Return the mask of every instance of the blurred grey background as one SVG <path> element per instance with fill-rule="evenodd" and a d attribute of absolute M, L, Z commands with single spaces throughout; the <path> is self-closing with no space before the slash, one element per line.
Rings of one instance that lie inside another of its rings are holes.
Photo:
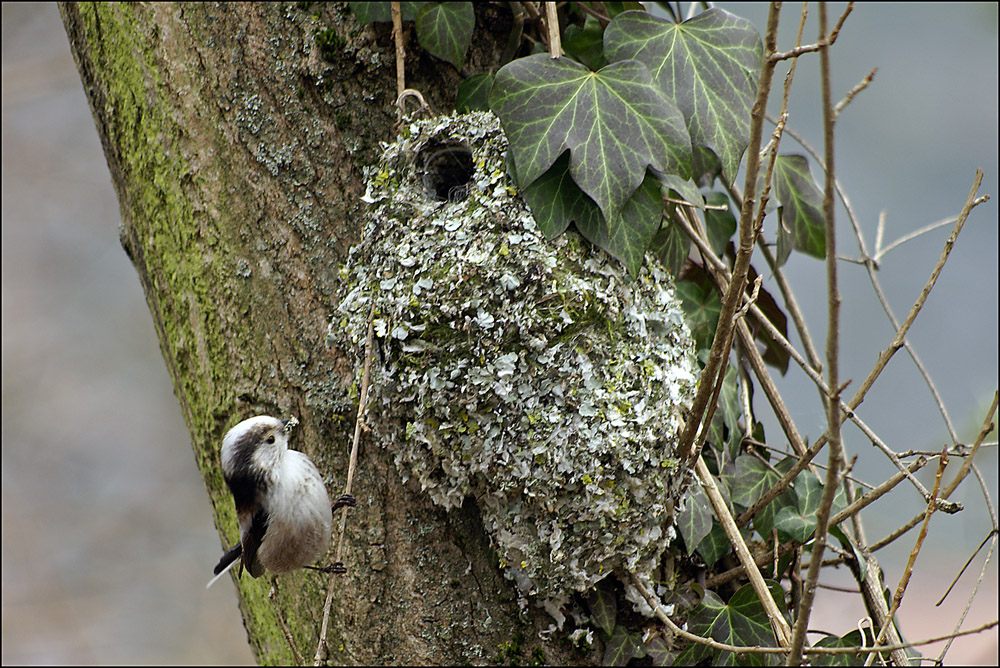
<path fill-rule="evenodd" d="M 224 581 L 205 592 L 205 580 L 219 554 L 220 541 L 136 274 L 118 243 L 119 211 L 106 165 L 55 4 L 2 4 L 2 663 L 251 663 L 233 588 Z M 981 191 L 995 198 L 974 211 L 910 338 L 933 376 L 963 440 L 972 440 L 997 383 L 998 276 L 997 189 L 997 5 L 864 5 L 857 5 L 833 51 L 834 95 L 838 99 L 875 66 L 880 68 L 872 86 L 858 96 L 838 120 L 837 169 L 872 249 L 879 211 L 887 210 L 886 243 L 931 222 L 958 214 L 978 166 L 986 172 Z M 939 635 L 950 629 L 983 562 L 981 554 L 942 607 L 933 607 L 960 566 L 990 530 L 983 500 L 970 479 L 957 496 L 968 509 L 954 517 L 937 514 L 899 616 L 910 639 Z M 859 412 L 895 449 L 939 449 L 948 438 L 929 393 L 905 353 L 899 353 Z M 843 378 L 854 378 L 855 388 L 893 334 L 860 267 L 841 263 Z M 915 239 L 886 256 L 879 276 L 898 318 L 903 319 L 939 255 L 948 227 Z M 821 149 L 816 57 L 800 62 L 792 97 L 790 125 Z M 820 346 L 826 317 L 823 263 L 794 255 L 787 269 Z M 803 432 L 815 439 L 825 423 L 815 389 L 793 368 L 780 386 Z M 846 634 L 862 614 L 855 595 L 822 590 L 813 626 Z M 893 500 L 876 504 L 864 517 L 873 541 L 919 511 L 919 496 L 906 489 Z M 997 629 L 955 642 L 947 663 L 997 664 Z M 877 483 L 891 473 L 890 466 L 852 427 L 845 432 L 847 448 L 860 455 L 855 473 Z M 997 616 L 997 570 L 995 562 L 965 626 L 975 626 Z M 879 554 L 890 586 L 895 586 L 916 532 Z M 781 48 L 793 44 L 799 7 L 785 4 Z M 857 248 L 841 210 L 837 237 L 840 253 L 857 257 Z M 979 461 L 997 499 L 996 447 L 989 447 Z M 749 3 L 730 8 L 762 28 L 767 6 Z M 806 40 L 815 41 L 815 6 Z M 830 581 L 851 584 L 843 568 Z M 771 439 L 781 433 L 772 422 L 764 424 Z M 844 5 L 831 6 L 834 22 Z M 783 151 L 797 151 L 787 136 Z M 764 229 L 773 240 L 774 221 Z"/>

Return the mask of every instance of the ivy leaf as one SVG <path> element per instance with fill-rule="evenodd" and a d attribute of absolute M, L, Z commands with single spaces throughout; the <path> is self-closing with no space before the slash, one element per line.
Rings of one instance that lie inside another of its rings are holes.
<path fill-rule="evenodd" d="M 750 507 L 775 485 L 795 462 L 787 458 L 777 463 L 773 469 L 753 455 L 746 454 L 737 458 L 732 485 L 733 501 L 744 507 Z M 796 492 L 790 488 L 763 507 L 753 518 L 754 527 L 761 536 L 768 538 L 774 524 L 776 515 L 786 506 L 796 506 Z M 796 485 L 801 478 L 796 477 Z"/>
<path fill-rule="evenodd" d="M 493 82 L 493 75 L 489 73 L 478 73 L 464 80 L 458 87 L 456 103 L 456 113 L 466 113 L 472 111 L 489 111 L 489 95 Z"/>
<path fill-rule="evenodd" d="M 632 276 L 637 276 L 646 252 L 659 226 L 662 216 L 662 204 L 660 198 L 660 187 L 655 178 L 648 171 L 639 188 L 630 196 L 621 212 L 619 224 L 609 225 L 604 216 L 592 217 L 577 222 L 577 227 L 584 237 L 622 262 Z"/>
<path fill-rule="evenodd" d="M 582 27 L 572 24 L 567 27 L 562 38 L 562 46 L 568 55 L 574 58 L 590 69 L 596 71 L 608 64 L 603 52 L 603 40 L 604 28 L 596 17 L 588 14 Z"/>
<path fill-rule="evenodd" d="M 864 655 L 859 653 L 855 654 L 817 654 L 811 655 L 811 666 L 855 666 L 864 664 Z M 815 643 L 815 647 L 826 647 L 831 648 L 848 647 L 853 648 L 863 646 L 863 639 L 860 630 L 854 630 L 842 637 L 830 636 L 825 636 Z"/>
<path fill-rule="evenodd" d="M 773 175 L 774 194 L 781 204 L 779 220 L 778 247 L 779 267 L 787 258 L 789 249 L 794 249 L 820 259 L 825 258 L 826 246 L 824 217 L 822 209 L 823 195 L 813 180 L 806 157 L 799 155 L 779 155 L 776 160 Z"/>
<path fill-rule="evenodd" d="M 375 22 L 392 22 L 390 2 L 351 2 L 347 4 L 360 23 L 365 24 Z M 422 2 L 400 2 L 401 16 L 403 21 L 414 21 Z"/>
<path fill-rule="evenodd" d="M 674 276 L 678 276 L 688 257 L 691 242 L 685 233 L 675 221 L 667 220 L 655 236 L 651 244 L 650 249 L 660 260 L 670 273 Z"/>
<path fill-rule="evenodd" d="M 418 40 L 422 47 L 433 55 L 449 62 L 459 69 L 471 42 L 475 21 L 474 11 L 471 2 L 450 2 L 446 3 L 428 2 L 422 6 L 417 14 L 415 23 Z"/>
<path fill-rule="evenodd" d="M 712 528 L 698 546 L 697 551 L 704 561 L 707 568 L 711 568 L 717 560 L 731 551 L 732 547 L 727 537 L 723 528 L 718 522 L 713 520 Z"/>
<path fill-rule="evenodd" d="M 610 636 L 615 627 L 617 612 L 617 603 L 613 585 L 606 579 L 598 583 L 592 591 L 588 600 L 592 618 L 605 633 Z"/>
<path fill-rule="evenodd" d="M 575 222 L 578 229 L 585 238 L 621 261 L 633 275 L 637 273 L 645 253 L 660 223 L 661 208 L 656 180 L 648 174 L 640 187 L 630 197 L 621 213 L 622 225 L 610 229 L 596 203 L 581 190 L 572 179 L 569 169 L 569 152 L 564 152 L 548 171 L 531 184 L 522 190 L 522 194 L 532 212 L 539 227 L 548 238 L 553 238 L 564 232 L 571 222 Z M 616 232 L 618 236 L 610 237 L 608 232 Z"/>
<path fill-rule="evenodd" d="M 817 513 L 821 503 L 824 485 L 816 476 L 803 471 L 796 479 L 796 504 L 782 508 L 777 514 L 774 523 L 775 528 L 789 536 L 800 543 L 805 543 L 812 537 L 817 525 Z M 838 488 L 831 511 L 831 515 L 846 507 L 846 501 L 842 489 Z"/>
<path fill-rule="evenodd" d="M 599 207 L 609 228 L 606 237 L 620 238 L 615 228 L 623 224 L 621 213 L 629 199 L 644 180 L 647 167 L 688 179 L 691 155 L 690 143 L 681 114 L 653 83 L 647 70 L 640 62 L 626 61 L 607 66 L 596 73 L 567 58 L 553 58 L 540 54 L 514 60 L 498 71 L 489 103 L 500 118 L 508 138 L 521 187 L 525 188 L 547 171 L 566 150 L 570 151 L 569 170 L 573 180 Z"/>
<path fill-rule="evenodd" d="M 688 630 L 697 635 L 708 637 L 726 644 L 751 646 L 755 645 L 772 646 L 775 641 L 766 612 L 750 585 L 745 585 L 731 598 L 728 606 L 714 592 L 708 591 L 700 604 L 688 618 Z M 711 665 L 737 665 L 737 658 L 732 653 L 709 650 L 703 645 L 698 644 L 702 649 L 695 649 L 692 645 L 677 658 L 677 665 L 692 665 L 712 656 Z M 748 655 L 739 659 L 738 665 L 778 665 L 781 657 L 774 655 Z M 779 606 L 783 605 L 784 594 L 777 582 L 768 582 L 768 587 Z"/>
<path fill-rule="evenodd" d="M 677 528 L 683 538 L 687 553 L 690 556 L 712 529 L 713 510 L 703 489 L 700 485 L 692 485 L 688 492 L 684 507 L 677 517 Z"/>
<path fill-rule="evenodd" d="M 665 666 L 674 665 L 676 653 L 669 649 L 665 640 L 659 636 L 653 636 L 646 644 L 646 653 L 652 660 L 653 666 Z"/>
<path fill-rule="evenodd" d="M 721 311 L 721 299 L 707 274 L 702 267 L 688 262 L 676 286 L 677 294 L 681 301 L 688 325 L 699 350 L 710 348 Z"/>
<path fill-rule="evenodd" d="M 641 642 L 639 635 L 635 633 L 629 633 L 625 627 L 617 627 L 607 643 L 602 664 L 610 666 L 625 666 L 633 658 L 642 658 L 645 654 L 645 649 Z"/>
<path fill-rule="evenodd" d="M 644 12 L 625 12 L 615 17 L 604 32 L 605 55 L 610 62 L 635 59 L 646 65 L 657 84 L 680 109 L 686 121 L 692 144 L 710 149 L 719 159 L 725 179 L 730 183 L 734 181 L 744 152 L 749 142 L 752 106 L 762 61 L 762 46 L 757 32 L 749 21 L 719 9 L 711 9 L 683 23 L 676 24 Z"/>
<path fill-rule="evenodd" d="M 737 450 L 743 435 L 737 423 L 742 414 L 739 399 L 739 389 L 736 370 L 732 364 L 727 366 L 719 396 L 718 406 L 709 429 L 709 437 L 713 443 L 719 446 L 726 445 L 726 451 L 731 455 Z M 724 427 L 728 428 L 728 438 L 726 438 Z"/>
<path fill-rule="evenodd" d="M 796 506 L 785 506 L 780 509 L 774 519 L 774 527 L 800 544 L 807 542 L 815 530 L 816 526 L 816 519 L 814 515 L 803 515 Z"/>
<path fill-rule="evenodd" d="M 727 245 L 737 230 L 738 224 L 736 217 L 732 212 L 729 198 L 722 192 L 712 192 L 705 196 L 706 204 L 714 206 L 727 206 L 725 210 L 705 208 L 706 230 L 710 247 L 717 256 L 722 257 Z"/>

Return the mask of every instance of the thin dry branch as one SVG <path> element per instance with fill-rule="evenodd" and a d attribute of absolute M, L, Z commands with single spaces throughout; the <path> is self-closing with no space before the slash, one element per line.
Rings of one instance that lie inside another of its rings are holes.
<path fill-rule="evenodd" d="M 892 600 L 892 604 L 886 618 L 890 622 L 883 625 L 875 641 L 874 646 L 881 645 L 885 640 L 892 626 L 891 621 L 899 607 L 911 576 L 914 564 L 926 537 L 930 518 L 936 508 L 934 503 L 928 503 L 925 511 L 923 523 L 918 538 L 910 555 Z M 933 498 L 936 499 L 939 493 L 941 479 L 948 462 L 947 451 L 943 449 L 941 455 L 933 489 Z M 874 659 L 874 655 L 869 655 L 864 665 L 869 666 Z M 895 655 L 894 660 L 899 663 Z M 904 655 L 903 661 L 907 661 Z"/>
<path fill-rule="evenodd" d="M 561 42 L 556 2 L 544 2 L 546 14 L 545 21 L 547 30 L 549 53 L 552 58 L 557 58 L 562 55 Z"/>
<path fill-rule="evenodd" d="M 795 666 L 801 663 L 823 555 L 826 545 L 831 509 L 840 481 L 840 468 L 844 462 L 841 435 L 839 364 L 840 300 L 837 276 L 836 243 L 834 207 L 834 116 L 832 104 L 829 47 L 820 50 L 820 61 L 826 174 L 823 203 L 826 237 L 826 258 L 828 301 L 827 354 L 827 384 L 832 392 L 826 400 L 829 441 L 828 468 L 819 507 L 816 514 L 816 528 L 813 535 L 812 554 L 795 620 L 790 653 L 787 658 L 787 665 Z M 826 4 L 819 4 L 819 20 L 820 42 L 824 44 L 827 30 Z"/>
<path fill-rule="evenodd" d="M 351 494 L 356 467 L 360 440 L 370 383 L 370 369 L 372 360 L 374 311 L 375 306 L 373 301 L 369 312 L 364 365 L 361 390 L 357 412 L 351 453 L 349 463 L 347 480 L 345 485 L 344 494 Z M 332 601 L 337 579 L 342 573 L 332 573 L 324 608 L 319 640 L 314 657 L 314 666 L 320 665 L 322 661 L 322 653 L 326 643 Z M 348 506 L 342 508 L 338 542 L 335 563 L 342 563 L 344 541 L 346 530 L 346 522 Z"/>
<path fill-rule="evenodd" d="M 782 654 L 787 652 L 786 648 L 754 646 L 738 646 L 719 642 L 711 638 L 696 635 L 682 629 L 666 614 L 662 604 L 641 580 L 633 574 L 629 573 L 630 582 L 646 600 L 653 610 L 655 615 L 671 632 L 684 639 L 708 646 L 714 649 L 742 654 Z M 998 621 L 994 620 L 973 629 L 908 643 L 900 643 L 893 645 L 884 645 L 876 648 L 870 647 L 811 647 L 804 650 L 804 654 L 817 655 L 858 654 L 890 651 L 936 643 L 944 640 L 983 632 L 998 626 Z"/>
<path fill-rule="evenodd" d="M 989 551 L 981 569 L 979 577 L 954 628 L 953 635 L 948 640 L 937 660 L 939 665 L 943 665 L 944 659 L 960 629 L 966 618 L 975 597 L 979 590 L 986 575 L 988 567 L 991 562 L 997 543 L 997 533 L 995 530 L 991 533 L 992 539 Z"/>
<path fill-rule="evenodd" d="M 739 244 L 729 289 L 723 300 L 719 321 L 705 367 L 702 372 L 697 393 L 687 416 L 686 427 L 680 438 L 678 447 L 680 452 L 687 452 L 687 459 L 690 463 L 698 457 L 696 442 L 706 411 L 710 410 L 709 399 L 713 394 L 717 383 L 722 381 L 719 371 L 728 355 L 734 324 L 734 314 L 741 302 L 756 235 L 753 228 L 753 197 L 745 197 L 740 216 Z M 763 121 L 775 65 L 765 58 L 757 87 L 757 96 L 752 109 L 751 133 L 747 153 L 746 180 L 745 191 L 753 192 L 760 166 L 760 149 L 763 131 Z M 774 52 L 777 38 L 777 30 L 780 7 L 773 3 L 770 8 L 764 42 L 766 55 Z"/>
<path fill-rule="evenodd" d="M 875 68 L 867 75 L 847 93 L 843 99 L 834 107 L 834 118 L 838 117 L 843 110 L 853 99 L 856 95 L 869 86 L 879 68 Z"/>
<path fill-rule="evenodd" d="M 724 499 L 718 489 L 712 476 L 704 462 L 703 458 L 699 457 L 696 462 L 696 473 L 725 532 L 748 576 L 753 587 L 767 614 L 779 645 L 787 647 L 791 637 L 791 631 L 779 608 L 774 601 L 768 588 L 727 507 Z"/>

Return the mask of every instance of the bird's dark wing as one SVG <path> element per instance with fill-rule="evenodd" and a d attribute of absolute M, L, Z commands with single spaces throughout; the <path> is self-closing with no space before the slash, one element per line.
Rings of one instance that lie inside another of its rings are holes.
<path fill-rule="evenodd" d="M 260 577 L 265 569 L 257 557 L 257 553 L 266 532 L 268 521 L 268 515 L 264 509 L 258 509 L 252 515 L 248 524 L 241 522 L 242 564 L 252 577 Z"/>

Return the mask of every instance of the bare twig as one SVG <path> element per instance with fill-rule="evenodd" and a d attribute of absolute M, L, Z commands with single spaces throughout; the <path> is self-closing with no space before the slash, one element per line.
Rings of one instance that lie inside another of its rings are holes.
<path fill-rule="evenodd" d="M 397 100 L 402 96 L 403 92 L 406 88 L 405 81 L 405 51 L 403 41 L 402 29 L 401 8 L 399 2 L 391 2 L 390 5 L 393 28 L 393 35 L 395 48 Z M 402 117 L 402 111 L 400 108 L 399 115 L 400 121 Z"/>
<path fill-rule="evenodd" d="M 898 609 L 912 574 L 913 567 L 927 534 L 930 518 L 935 509 L 936 503 L 929 503 L 926 508 L 922 527 L 913 549 L 910 554 L 899 583 L 895 592 L 889 612 L 886 617 L 889 622 L 883 625 L 874 643 L 877 646 L 884 642 L 891 626 L 893 617 Z M 941 454 L 933 488 L 932 497 L 935 501 L 940 490 L 940 483 L 948 461 L 946 447 Z M 874 659 L 874 655 L 869 655 L 864 665 L 869 666 Z"/>
<path fill-rule="evenodd" d="M 666 614 L 661 603 L 642 581 L 633 574 L 629 573 L 630 582 L 646 600 L 653 610 L 655 615 L 676 635 L 687 640 L 708 646 L 714 649 L 742 654 L 781 654 L 787 652 L 787 648 L 752 646 L 739 646 L 731 645 L 693 634 L 682 629 Z M 815 655 L 855 654 L 896 650 L 936 643 L 946 639 L 975 634 L 992 629 L 998 625 L 998 621 L 994 620 L 975 628 L 960 632 L 914 642 L 880 646 L 876 648 L 864 647 L 813 647 L 804 649 L 804 653 Z"/>
<path fill-rule="evenodd" d="M 875 68 L 867 75 L 845 95 L 845 96 L 834 108 L 834 118 L 838 117 L 843 110 L 853 99 L 856 95 L 869 86 L 879 68 Z"/>
<path fill-rule="evenodd" d="M 373 328 L 375 304 L 373 299 L 369 313 L 365 357 L 360 398 L 356 418 L 355 429 L 344 494 L 351 494 L 357 461 L 361 431 L 363 424 L 370 382 L 370 371 L 373 347 Z M 337 577 L 343 573 L 333 573 L 325 602 L 319 641 L 314 657 L 314 665 L 320 665 L 322 658 L 322 653 L 326 640 L 331 607 Z M 346 521 L 348 506 L 342 508 L 340 523 L 338 543 L 335 559 L 336 563 L 342 563 L 344 541 L 346 530 Z"/>
<path fill-rule="evenodd" d="M 997 409 L 998 405 L 998 391 L 995 391 L 993 400 L 985 418 L 969 455 L 963 462 L 959 470 L 952 481 L 946 485 L 943 494 L 946 498 L 956 489 L 961 482 L 968 474 L 969 470 L 973 463 L 976 454 L 981 446 L 984 438 L 994 429 L 993 416 Z"/>
<path fill-rule="evenodd" d="M 898 472 L 891 477 L 835 515 L 830 521 L 831 526 L 835 526 L 844 520 L 853 516 L 897 486 L 906 476 Z M 911 474 L 926 465 L 929 460 L 925 457 L 920 457 L 907 468 Z"/>
<path fill-rule="evenodd" d="M 840 298 L 837 279 L 836 243 L 834 209 L 834 127 L 835 119 L 832 106 L 829 47 L 820 51 L 820 59 L 826 176 L 823 202 L 826 236 L 826 257 L 828 300 L 827 357 L 827 385 L 832 393 L 826 399 L 828 429 L 830 448 L 825 482 L 816 518 L 817 523 L 813 538 L 811 558 L 796 616 L 790 652 L 787 658 L 787 665 L 794 666 L 801 664 L 808 625 L 815 596 L 823 554 L 825 550 L 832 504 L 840 484 L 839 473 L 844 459 L 840 431 L 841 424 L 839 366 L 839 340 Z M 827 29 L 826 5 L 822 2 L 819 6 L 819 23 L 820 41 L 824 43 Z"/>
<path fill-rule="evenodd" d="M 588 5 L 590 3 L 582 2 L 575 2 L 574 4 L 582 11 L 595 17 L 601 22 L 602 27 L 606 27 L 611 20 L 610 18 L 596 11 Z"/>
<path fill-rule="evenodd" d="M 781 612 L 771 596 L 770 592 L 731 515 L 725 502 L 704 462 L 700 456 L 696 461 L 696 473 L 731 544 L 746 572 L 754 589 L 767 614 L 779 646 L 787 646 L 791 636 L 791 631 Z"/>
<path fill-rule="evenodd" d="M 821 36 L 816 44 L 801 46 L 797 46 L 793 49 L 787 52 L 777 53 L 773 54 L 768 58 L 776 62 L 787 59 L 794 59 L 801 55 L 812 52 L 817 52 L 828 46 L 833 46 L 846 19 L 853 9 L 854 2 L 849 2 L 834 29 L 829 35 Z"/>
<path fill-rule="evenodd" d="M 729 289 L 723 300 L 719 321 L 705 367 L 702 372 L 697 394 L 688 413 L 684 432 L 679 440 L 679 452 L 687 452 L 687 458 L 690 463 L 699 456 L 696 440 L 717 383 L 722 381 L 719 371 L 728 355 L 734 324 L 734 313 L 741 302 L 755 239 L 753 216 L 754 196 L 745 196 L 740 216 L 739 244 Z M 765 59 L 762 67 L 757 89 L 757 97 L 752 109 L 751 135 L 747 151 L 746 181 L 745 192 L 754 193 L 760 165 L 759 152 L 762 140 L 764 115 L 774 70 L 774 64 Z M 778 21 L 780 10 L 778 6 L 771 4 L 765 36 L 765 53 L 769 54 L 775 51 Z"/>
<path fill-rule="evenodd" d="M 558 17 L 556 6 L 556 2 L 544 2 L 546 14 L 545 22 L 547 30 L 549 53 L 552 58 L 557 58 L 562 55 L 561 42 Z"/>
<path fill-rule="evenodd" d="M 962 576 L 985 545 L 992 540 L 995 544 L 998 533 L 996 530 L 991 530 L 976 549 L 969 557 L 960 569 L 941 598 L 935 603 L 935 607 L 940 607 L 949 595 Z M 986 563 L 988 563 L 991 555 L 988 553 Z"/>
<path fill-rule="evenodd" d="M 997 544 L 997 533 L 995 529 L 992 533 L 992 539 L 989 551 L 981 569 L 979 577 L 968 599 L 962 613 L 956 623 L 952 638 L 950 636 L 946 644 L 938 658 L 939 665 L 943 665 L 944 658 L 950 648 L 955 637 L 957 637 L 957 633 L 971 608 L 972 603 L 985 577 L 994 552 Z"/>

